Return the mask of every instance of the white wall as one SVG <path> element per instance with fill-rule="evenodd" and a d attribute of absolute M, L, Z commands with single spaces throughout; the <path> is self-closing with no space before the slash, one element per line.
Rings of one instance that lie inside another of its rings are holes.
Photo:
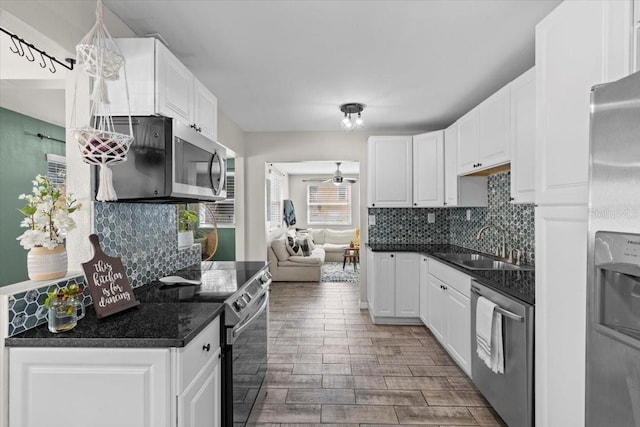
<path fill-rule="evenodd" d="M 317 185 L 318 183 L 303 182 L 311 175 L 289 175 L 289 198 L 293 201 L 296 213 L 296 223 L 295 227 L 304 228 L 308 228 L 307 217 L 308 212 L 307 205 L 307 189 L 308 185 Z M 351 185 L 352 211 L 352 221 L 350 225 L 319 225 L 309 226 L 313 228 L 350 229 L 360 227 L 360 182 Z M 359 178 L 359 175 L 349 175 L 345 174 L 344 177 Z"/>

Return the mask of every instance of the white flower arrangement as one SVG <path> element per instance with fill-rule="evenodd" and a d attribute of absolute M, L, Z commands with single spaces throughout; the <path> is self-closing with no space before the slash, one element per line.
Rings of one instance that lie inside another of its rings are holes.
<path fill-rule="evenodd" d="M 67 232 L 72 230 L 76 227 L 76 223 L 69 215 L 82 206 L 70 194 L 66 195 L 64 189 L 55 187 L 49 178 L 38 174 L 33 182 L 33 194 L 20 194 L 19 199 L 29 202 L 20 211 L 25 217 L 19 226 L 29 229 L 16 238 L 25 249 L 31 249 L 35 247 L 44 247 L 51 250 L 63 242 Z"/>

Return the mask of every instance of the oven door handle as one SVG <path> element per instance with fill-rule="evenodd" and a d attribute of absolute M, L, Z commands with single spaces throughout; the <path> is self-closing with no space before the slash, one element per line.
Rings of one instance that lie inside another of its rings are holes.
<path fill-rule="evenodd" d="M 268 306 L 269 301 L 268 292 L 264 293 L 264 301 L 256 313 L 254 313 L 251 317 L 235 327 L 231 330 L 229 344 L 233 344 L 235 340 L 243 331 L 245 329 L 259 316 L 263 313 Z"/>
<path fill-rule="evenodd" d="M 524 319 L 523 317 L 516 314 L 503 308 L 496 304 L 495 311 L 503 315 L 508 318 L 518 322 L 522 322 Z M 476 287 L 472 286 L 471 288 L 471 292 L 480 297 L 482 295 Z"/>

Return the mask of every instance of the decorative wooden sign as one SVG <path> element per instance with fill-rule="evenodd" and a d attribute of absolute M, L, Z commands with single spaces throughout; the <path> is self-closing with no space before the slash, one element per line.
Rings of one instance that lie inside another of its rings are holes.
<path fill-rule="evenodd" d="M 94 255 L 92 259 L 82 265 L 89 290 L 93 300 L 93 304 L 98 318 L 102 318 L 135 306 L 139 305 L 130 286 L 121 258 L 108 256 L 103 251 L 100 245 L 99 239 L 96 234 L 90 234 L 89 239 L 93 246 L 94 250 Z"/>

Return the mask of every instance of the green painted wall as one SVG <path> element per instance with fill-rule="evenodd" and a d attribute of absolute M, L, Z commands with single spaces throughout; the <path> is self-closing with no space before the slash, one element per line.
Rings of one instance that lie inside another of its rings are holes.
<path fill-rule="evenodd" d="M 65 143 L 44 139 L 29 135 L 39 133 L 64 140 L 65 136 L 64 128 L 23 115 L 10 110 L 0 108 L 0 286 L 8 285 L 28 279 L 26 265 L 27 251 L 22 248 L 16 239 L 25 229 L 18 227 L 23 217 L 17 210 L 23 206 L 24 202 L 18 199 L 19 194 L 32 192 L 32 181 L 37 174 L 46 174 L 47 169 L 46 158 L 47 153 L 65 155 Z"/>
<path fill-rule="evenodd" d="M 235 252 L 235 228 L 218 228 L 218 249 L 214 255 L 213 260 L 222 261 L 236 261 Z"/>

